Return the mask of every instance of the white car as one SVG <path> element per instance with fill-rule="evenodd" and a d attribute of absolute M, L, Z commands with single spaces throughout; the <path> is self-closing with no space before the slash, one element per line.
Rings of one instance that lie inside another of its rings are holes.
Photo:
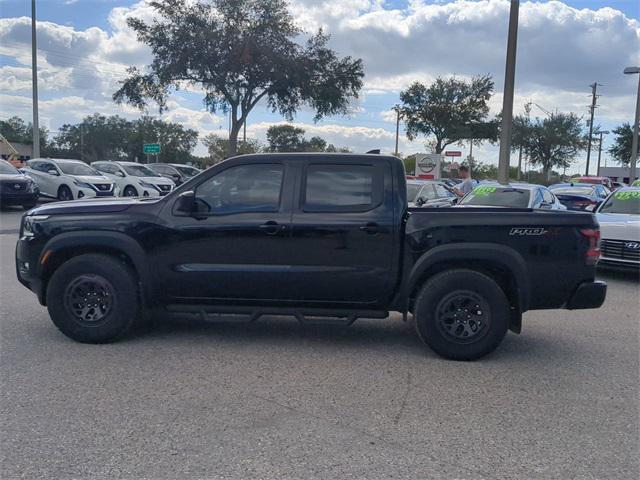
<path fill-rule="evenodd" d="M 597 209 L 596 214 L 600 226 L 601 240 L 601 256 L 598 264 L 620 267 L 640 268 L 640 187 L 623 187 L 612 193 Z"/>
<path fill-rule="evenodd" d="M 99 161 L 90 164 L 96 169 L 116 183 L 120 191 L 122 196 L 128 196 L 135 197 L 139 196 L 150 197 L 164 196 L 171 192 L 175 186 L 174 182 L 156 173 L 144 165 L 135 162 L 113 161 Z"/>
<path fill-rule="evenodd" d="M 70 200 L 91 197 L 111 197 L 118 194 L 113 181 L 104 176 L 87 164 L 79 160 L 62 159 L 37 158 L 28 161 L 26 165 L 22 170 L 26 173 L 38 184 L 41 196 L 56 198 L 60 200 Z"/>

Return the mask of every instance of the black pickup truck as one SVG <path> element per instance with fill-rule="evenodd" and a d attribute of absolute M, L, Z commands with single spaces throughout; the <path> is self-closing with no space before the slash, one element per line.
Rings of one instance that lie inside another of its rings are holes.
<path fill-rule="evenodd" d="M 254 320 L 265 314 L 295 315 L 302 322 L 323 319 L 351 323 L 357 318 L 386 318 L 390 310 L 413 315 L 419 336 L 436 352 L 451 359 L 477 359 L 498 347 L 508 329 L 520 333 L 522 313 L 528 310 L 599 308 L 605 299 L 606 284 L 594 280 L 599 240 L 598 224 L 592 214 L 525 209 L 461 208 L 408 209 L 403 162 L 392 156 L 343 154 L 263 154 L 235 157 L 210 168 L 162 198 L 102 199 L 54 203 L 33 209 L 23 216 L 16 254 L 18 279 L 36 294 L 58 328 L 72 339 L 89 343 L 112 342 L 156 309 L 203 315 L 224 313 L 243 314 Z"/>

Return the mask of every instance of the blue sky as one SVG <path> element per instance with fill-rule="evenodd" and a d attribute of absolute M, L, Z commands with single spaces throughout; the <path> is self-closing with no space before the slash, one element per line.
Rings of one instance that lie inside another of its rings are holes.
<path fill-rule="evenodd" d="M 492 101 L 492 114 L 500 109 L 508 8 L 507 0 L 488 0 L 477 2 L 350 0 L 291 0 L 293 16 L 307 32 L 322 26 L 332 34 L 332 46 L 341 53 L 363 58 L 366 72 L 365 87 L 350 116 L 327 118 L 315 125 L 312 112 L 300 111 L 295 120 L 311 135 L 321 135 L 337 145 L 349 146 L 357 151 L 372 148 L 392 149 L 395 123 L 390 109 L 398 100 L 399 91 L 415 80 L 428 82 L 438 75 L 468 76 L 491 73 L 496 81 L 496 94 Z M 590 82 L 604 83 L 595 121 L 608 129 L 633 118 L 634 82 L 620 73 L 627 64 L 640 63 L 640 2 L 636 0 L 567 0 L 563 2 L 523 2 L 521 8 L 515 108 L 517 113 L 530 100 L 549 110 L 570 111 L 586 116 Z M 135 117 L 138 113 L 129 108 L 116 107 L 110 98 L 127 66 L 148 64 L 149 55 L 126 27 L 124 18 L 149 13 L 141 3 L 122 0 L 38 0 L 40 94 L 43 123 L 54 131 L 64 123 L 78 121 L 86 114 L 97 112 Z M 30 14 L 29 0 L 0 0 L 0 117 L 17 114 L 29 119 L 30 102 L 28 22 L 19 19 Z M 204 133 L 225 134 L 227 121 L 223 114 L 212 115 L 202 110 L 201 93 L 182 92 L 174 96 L 170 111 L 162 118 L 181 122 Z M 248 134 L 262 140 L 269 125 L 284 120 L 259 105 L 250 116 Z M 494 147 L 486 146 L 473 150 L 478 160 L 494 163 L 498 155 Z M 413 142 L 401 138 L 402 152 L 425 151 L 425 138 Z M 545 115 L 536 106 L 533 115 Z"/>

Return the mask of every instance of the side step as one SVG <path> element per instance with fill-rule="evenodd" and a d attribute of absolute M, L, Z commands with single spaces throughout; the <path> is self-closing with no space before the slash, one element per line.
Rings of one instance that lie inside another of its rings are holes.
<path fill-rule="evenodd" d="M 293 316 L 302 324 L 325 324 L 350 325 L 360 318 L 385 318 L 389 315 L 389 311 L 377 310 L 356 310 L 342 309 L 338 310 L 314 308 L 294 309 L 285 307 L 266 307 L 214 305 L 202 305 L 172 304 L 165 307 L 166 311 L 173 313 L 199 314 L 205 321 L 212 316 L 221 314 L 244 315 L 248 317 L 247 322 L 254 322 L 264 315 Z"/>

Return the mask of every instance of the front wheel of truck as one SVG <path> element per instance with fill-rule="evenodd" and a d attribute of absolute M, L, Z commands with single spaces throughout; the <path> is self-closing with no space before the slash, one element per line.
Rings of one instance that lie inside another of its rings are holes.
<path fill-rule="evenodd" d="M 100 254 L 84 254 L 73 258 L 64 263 L 53 273 L 47 288 L 47 304 L 50 317 L 59 330 L 71 339 L 84 343 L 107 343 L 118 339 L 128 331 L 138 316 L 139 306 L 135 273 L 120 260 L 112 256 Z"/>
<path fill-rule="evenodd" d="M 475 360 L 493 351 L 502 341 L 508 329 L 509 319 L 509 303 L 502 289 L 491 277 L 477 271 L 464 269 L 456 269 L 442 272 L 429 279 L 422 287 L 416 299 L 414 310 L 417 330 L 422 341 L 443 357 L 456 360 Z"/>

